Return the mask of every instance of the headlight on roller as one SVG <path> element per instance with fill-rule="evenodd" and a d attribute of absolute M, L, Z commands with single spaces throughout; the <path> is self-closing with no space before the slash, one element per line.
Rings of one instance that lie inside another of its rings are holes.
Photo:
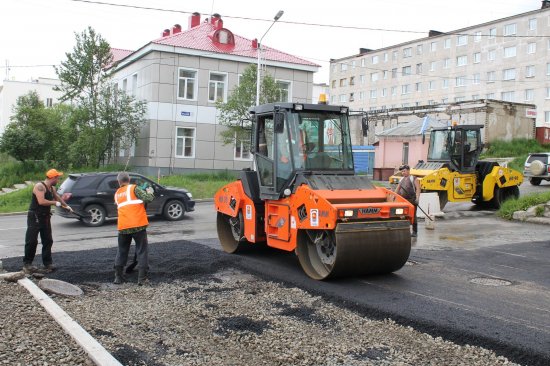
<path fill-rule="evenodd" d="M 395 214 L 398 215 L 403 215 L 404 213 L 404 209 L 402 208 L 396 208 L 395 210 Z"/>

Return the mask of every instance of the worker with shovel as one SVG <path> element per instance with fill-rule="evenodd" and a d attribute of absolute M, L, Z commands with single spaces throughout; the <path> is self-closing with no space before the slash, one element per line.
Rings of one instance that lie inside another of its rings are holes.
<path fill-rule="evenodd" d="M 148 247 L 147 232 L 148 220 L 145 207 L 146 203 L 151 202 L 154 198 L 154 192 L 152 186 L 144 190 L 134 184 L 130 184 L 130 175 L 126 172 L 122 172 L 118 174 L 117 179 L 120 187 L 115 194 L 114 198 L 117 205 L 118 213 L 118 249 L 115 261 L 115 275 L 114 284 L 120 284 L 124 281 L 123 272 L 124 267 L 127 261 L 132 239 L 135 241 L 138 266 L 138 285 L 145 285 L 148 281 L 147 275 L 148 269 Z"/>
<path fill-rule="evenodd" d="M 409 165 L 404 164 L 399 167 L 399 170 L 402 174 L 402 178 L 396 188 L 395 192 L 400 195 L 414 205 L 415 209 L 415 215 L 414 220 L 412 226 L 412 232 L 411 236 L 416 238 L 417 234 L 417 224 L 416 211 L 418 207 L 419 200 L 421 191 L 420 183 L 417 177 L 410 175 L 410 169 Z"/>
<path fill-rule="evenodd" d="M 25 245 L 23 261 L 24 264 L 23 269 L 25 273 L 32 273 L 39 270 L 32 265 L 35 256 L 38 243 L 38 235 L 40 235 L 42 246 L 42 260 L 44 267 L 43 272 L 50 272 L 56 269 L 53 263 L 51 250 L 53 242 L 51 223 L 51 206 L 55 206 L 62 207 L 72 212 L 72 208 L 58 195 L 55 186 L 58 182 L 59 178 L 63 173 L 51 168 L 46 174 L 46 179 L 35 184 L 32 193 L 32 197 L 27 216 L 27 228 L 25 238 Z"/>

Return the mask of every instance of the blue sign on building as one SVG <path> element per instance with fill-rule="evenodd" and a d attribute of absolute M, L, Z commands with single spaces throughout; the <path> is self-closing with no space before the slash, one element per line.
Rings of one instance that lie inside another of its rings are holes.
<path fill-rule="evenodd" d="M 181 111 L 181 116 L 191 116 L 191 112 Z"/>

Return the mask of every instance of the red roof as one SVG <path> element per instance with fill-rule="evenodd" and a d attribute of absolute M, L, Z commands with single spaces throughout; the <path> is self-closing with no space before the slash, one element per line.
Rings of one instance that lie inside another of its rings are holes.
<path fill-rule="evenodd" d="M 212 37 L 214 33 L 218 28 L 209 22 L 204 22 L 199 25 L 185 31 L 156 39 L 151 42 L 155 44 L 166 45 L 202 51 L 205 51 L 206 55 L 210 53 L 224 54 L 247 57 L 257 59 L 257 49 L 253 47 L 252 40 L 237 35 L 233 35 L 234 41 L 234 45 L 223 44 L 213 41 Z M 274 61 L 320 67 L 319 65 L 272 48 L 263 46 L 262 49 L 262 59 Z M 221 29 L 227 30 L 225 27 Z"/>
<path fill-rule="evenodd" d="M 115 63 L 120 60 L 133 53 L 135 51 L 122 49 L 115 48 L 111 48 L 111 52 L 113 56 L 112 64 L 113 63 Z"/>

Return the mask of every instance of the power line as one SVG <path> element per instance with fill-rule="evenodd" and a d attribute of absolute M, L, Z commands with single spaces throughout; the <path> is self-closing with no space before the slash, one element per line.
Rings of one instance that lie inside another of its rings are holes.
<path fill-rule="evenodd" d="M 279 20 L 278 23 L 283 23 L 293 25 L 320 27 L 335 28 L 353 30 L 362 30 L 384 32 L 402 33 L 421 34 L 426 34 L 426 31 L 404 30 L 399 29 L 377 28 L 359 26 L 315 23 L 302 22 L 283 20 Z M 150 10 L 164 12 L 169 12 L 187 14 L 191 14 L 195 12 L 189 11 L 140 6 L 135 5 L 119 4 L 98 1 L 86 0 L 69 0 L 69 1 L 93 4 L 144 10 Z M 512 38 L 546 38 L 550 37 L 545 35 L 505 35 L 483 34 L 476 35 L 481 37 Z M 224 15 L 223 18 L 246 20 L 253 21 L 272 22 L 272 19 L 265 19 L 259 18 Z M 441 36 L 446 35 L 457 35 L 474 36 L 475 34 L 456 32 L 442 32 Z"/>

